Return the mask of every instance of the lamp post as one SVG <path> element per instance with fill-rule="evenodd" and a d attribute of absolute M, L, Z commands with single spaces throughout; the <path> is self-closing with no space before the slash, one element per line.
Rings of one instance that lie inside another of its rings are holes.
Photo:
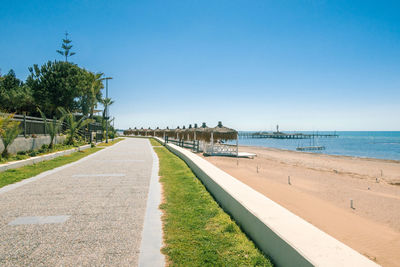
<path fill-rule="evenodd" d="M 108 102 L 106 102 L 105 112 L 106 118 L 106 143 L 108 143 L 108 121 L 109 117 L 108 106 Z M 112 77 L 108 77 L 104 78 L 106 81 L 106 98 L 107 100 L 105 101 L 108 101 L 108 80 L 112 79 Z"/>

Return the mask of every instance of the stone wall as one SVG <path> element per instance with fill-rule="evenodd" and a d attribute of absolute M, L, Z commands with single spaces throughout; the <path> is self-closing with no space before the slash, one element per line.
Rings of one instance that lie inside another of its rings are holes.
<path fill-rule="evenodd" d="M 50 136 L 39 136 L 35 138 L 30 137 L 28 138 L 21 137 L 17 137 L 14 141 L 8 148 L 9 153 L 14 154 L 21 151 L 37 150 L 38 149 L 44 144 L 48 145 L 50 142 Z M 55 143 L 59 144 L 64 142 L 66 138 L 66 136 L 57 136 L 56 141 Z M 0 140 L 0 153 L 4 150 L 4 146 L 2 142 Z"/>

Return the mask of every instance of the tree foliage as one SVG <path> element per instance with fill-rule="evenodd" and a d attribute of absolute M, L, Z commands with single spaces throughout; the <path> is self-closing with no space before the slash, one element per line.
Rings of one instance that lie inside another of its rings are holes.
<path fill-rule="evenodd" d="M 104 98 L 100 100 L 100 102 L 103 106 L 104 110 L 103 108 L 103 119 L 107 117 L 108 116 L 107 111 L 107 107 L 111 106 L 114 102 L 111 98 Z"/>
<path fill-rule="evenodd" d="M 68 57 L 70 57 L 76 54 L 77 53 L 73 52 L 70 51 L 73 46 L 72 43 L 71 45 L 72 40 L 68 39 L 68 34 L 66 31 L 65 35 L 65 39 L 62 40 L 61 50 L 56 50 L 59 54 L 65 57 L 65 62 L 68 62 Z"/>
<path fill-rule="evenodd" d="M 50 61 L 40 67 L 36 64 L 32 67 L 29 68 L 30 74 L 27 79 L 26 84 L 31 88 L 33 97 L 35 99 L 35 103 L 47 116 L 51 117 L 55 116 L 58 107 L 63 107 L 69 110 L 74 110 L 78 109 L 79 96 L 80 98 L 84 91 L 84 87 L 86 76 L 86 70 L 80 68 L 76 65 L 68 62 L 53 61 L 55 62 Z"/>
<path fill-rule="evenodd" d="M 49 61 L 42 65 L 35 64 L 28 69 L 30 73 L 25 82 L 18 79 L 12 69 L 5 75 L 0 77 L 0 108 L 7 112 L 21 113 L 25 112 L 29 115 L 36 116 L 40 115 L 37 108 L 41 110 L 46 117 L 53 117 L 58 113 L 57 108 L 62 107 L 67 110 L 93 118 L 95 108 L 102 99 L 103 79 L 104 81 L 103 73 L 95 73 L 82 68 L 75 64 L 68 62 L 68 58 L 76 53 L 71 52 L 72 45 L 67 33 L 62 42 L 61 50 L 56 51 L 65 57 L 65 61 Z"/>
<path fill-rule="evenodd" d="M 32 91 L 29 87 L 16 77 L 15 72 L 11 69 L 8 73 L 0 78 L 0 107 L 5 110 L 9 112 L 14 112 L 18 113 L 27 112 L 31 112 L 34 106 L 34 101 Z"/>
<path fill-rule="evenodd" d="M 102 99 L 103 82 L 104 78 L 103 73 L 97 73 L 86 70 L 68 61 L 75 53 L 71 51 L 73 47 L 67 33 L 61 45 L 61 49 L 56 51 L 64 57 L 66 61 L 49 61 L 41 65 L 35 64 L 28 69 L 30 73 L 25 82 L 18 79 L 12 69 L 5 75 L 0 75 L 0 107 L 4 112 L 23 114 L 34 116 L 41 116 L 45 121 L 46 131 L 50 134 L 52 146 L 55 136 L 60 130 L 59 120 L 54 119 L 57 117 L 65 120 L 68 126 L 68 143 L 73 144 L 78 138 L 80 129 L 85 128 L 90 121 L 86 118 L 94 119 L 103 124 L 107 123 L 106 116 L 106 106 L 109 106 L 114 102 L 109 98 Z M 0 120 L 3 125 L 0 125 L 0 135 L 6 134 L 6 129 L 9 137 L 14 136 L 18 131 L 16 124 L 10 123 L 6 120 Z M 105 107 L 102 116 L 93 115 L 99 102 Z M 78 116 L 78 118 L 73 114 L 82 114 L 83 117 Z M 48 121 L 47 118 L 53 118 L 52 122 Z M 7 138 L 3 140 L 12 140 Z"/>
<path fill-rule="evenodd" d="M 104 78 L 102 77 L 104 73 L 95 73 L 87 71 L 85 73 L 85 79 L 82 86 L 81 94 L 79 98 L 79 106 L 83 115 L 93 118 L 94 110 L 97 106 L 98 102 L 102 99 L 102 93 L 101 91 L 104 87 L 103 82 Z"/>

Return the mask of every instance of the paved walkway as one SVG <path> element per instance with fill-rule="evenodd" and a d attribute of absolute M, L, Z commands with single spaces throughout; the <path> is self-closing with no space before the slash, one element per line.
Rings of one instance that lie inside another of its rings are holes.
<path fill-rule="evenodd" d="M 153 161 L 152 151 L 147 139 L 127 139 L 121 142 L 40 179 L 8 191 L 0 192 L 0 266 L 138 266 L 141 238 Z"/>

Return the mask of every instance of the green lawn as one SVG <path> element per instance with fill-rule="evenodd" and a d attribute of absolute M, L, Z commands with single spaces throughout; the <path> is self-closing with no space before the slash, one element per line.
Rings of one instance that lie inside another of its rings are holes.
<path fill-rule="evenodd" d="M 15 155 L 9 155 L 9 157 L 5 158 L 0 156 L 0 164 L 6 163 L 8 162 L 26 159 L 31 157 L 44 155 L 60 151 L 71 149 L 77 147 L 72 145 L 59 144 L 55 144 L 53 148 L 50 149 L 47 145 L 44 145 L 40 148 L 33 151 L 29 151 L 21 152 Z M 78 145 L 80 146 L 85 144 L 83 143 Z"/>
<path fill-rule="evenodd" d="M 149 139 L 153 147 L 154 146 L 162 146 L 162 144 L 160 142 L 153 138 L 151 138 Z"/>
<path fill-rule="evenodd" d="M 103 142 L 96 145 L 99 146 L 110 146 L 123 140 L 125 139 L 123 138 L 117 138 L 112 141 L 112 138 L 111 140 L 110 138 L 108 143 Z"/>
<path fill-rule="evenodd" d="M 75 152 L 71 154 L 63 156 L 58 157 L 51 160 L 45 161 L 32 165 L 25 166 L 20 168 L 7 170 L 3 172 L 0 172 L 0 188 L 6 185 L 11 184 L 36 175 L 40 173 L 78 160 L 102 149 L 103 148 L 99 148 L 95 147 L 94 148 L 90 148 L 79 152 Z"/>
<path fill-rule="evenodd" d="M 161 250 L 167 257 L 168 262 L 173 266 L 273 266 L 269 260 L 241 230 L 233 220 L 222 210 L 199 180 L 183 161 L 163 147 L 154 147 L 160 162 L 160 180 L 163 186 L 164 200 L 160 207 L 163 211 L 164 237 L 165 247 Z M 153 146 L 161 145 L 155 140 L 150 139 Z"/>

